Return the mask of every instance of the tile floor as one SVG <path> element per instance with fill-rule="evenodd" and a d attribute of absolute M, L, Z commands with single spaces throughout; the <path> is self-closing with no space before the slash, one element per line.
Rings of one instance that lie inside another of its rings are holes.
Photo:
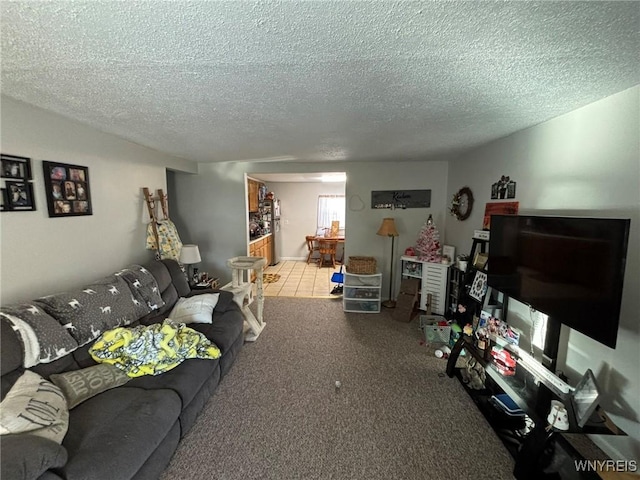
<path fill-rule="evenodd" d="M 264 273 L 269 273 L 280 274 L 281 278 L 277 282 L 273 283 L 264 283 L 264 296 L 270 296 L 293 297 L 319 297 L 323 298 L 334 297 L 330 292 L 336 284 L 330 281 L 332 274 L 340 269 L 339 264 L 335 270 L 331 266 L 327 267 L 319 268 L 316 263 L 307 264 L 306 261 L 288 261 L 280 261 L 277 265 L 265 268 Z"/>

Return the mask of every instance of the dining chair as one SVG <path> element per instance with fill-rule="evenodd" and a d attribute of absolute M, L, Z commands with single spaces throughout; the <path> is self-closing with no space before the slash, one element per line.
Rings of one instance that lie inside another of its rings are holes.
<path fill-rule="evenodd" d="M 319 268 L 323 267 L 325 263 L 329 263 L 329 260 L 333 268 L 337 267 L 336 266 L 336 260 L 337 240 L 319 239 L 318 243 L 320 256 L 318 263 Z M 330 257 L 327 260 L 326 257 Z"/>
<path fill-rule="evenodd" d="M 319 248 L 318 243 L 315 236 L 305 236 L 308 250 L 307 263 L 308 264 L 309 264 L 315 252 L 318 252 Z"/>

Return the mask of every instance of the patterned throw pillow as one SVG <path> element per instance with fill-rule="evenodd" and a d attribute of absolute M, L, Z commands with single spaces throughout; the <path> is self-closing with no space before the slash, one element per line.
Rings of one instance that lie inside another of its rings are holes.
<path fill-rule="evenodd" d="M 161 307 L 165 304 L 161 296 L 157 282 L 154 276 L 146 269 L 139 265 L 131 265 L 115 274 L 125 280 L 134 296 L 138 318 L 139 318 Z"/>
<path fill-rule="evenodd" d="M 131 292 L 126 282 L 115 274 L 100 281 L 87 286 L 81 290 L 62 293 L 39 298 L 35 302 L 64 326 L 78 343 L 81 346 L 96 338 L 102 332 L 109 329 L 128 324 L 138 319 Z"/>
<path fill-rule="evenodd" d="M 57 320 L 49 315 L 41 308 L 34 304 L 21 304 L 4 307 L 0 309 L 0 316 L 10 323 L 22 343 L 23 351 L 23 367 L 28 368 L 41 363 L 49 363 L 69 353 L 78 348 L 78 344 L 66 328 L 60 324 Z"/>
<path fill-rule="evenodd" d="M 67 401 L 69 410 L 88 399 L 98 394 L 115 387 L 123 385 L 131 379 L 126 374 L 115 366 L 108 364 L 100 364 L 86 368 L 57 374 L 50 375 L 51 381 L 61 389 Z"/>
<path fill-rule="evenodd" d="M 67 432 L 69 420 L 69 413 L 64 395 L 58 387 L 30 370 L 26 370 L 12 387 L 0 404 L 0 435 L 26 433 L 47 438 L 60 444 Z"/>

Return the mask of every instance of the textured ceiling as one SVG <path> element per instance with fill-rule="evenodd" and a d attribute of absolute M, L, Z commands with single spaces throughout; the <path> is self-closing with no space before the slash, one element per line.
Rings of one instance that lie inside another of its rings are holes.
<path fill-rule="evenodd" d="M 221 2 L 99 1 L 1 2 L 2 93 L 158 150 L 196 161 L 262 160 L 269 161 L 417 160 L 442 158 L 539 123 L 640 83 L 639 62 L 640 3 L 634 2 L 535 2 L 289 1 L 250 0 Z"/>

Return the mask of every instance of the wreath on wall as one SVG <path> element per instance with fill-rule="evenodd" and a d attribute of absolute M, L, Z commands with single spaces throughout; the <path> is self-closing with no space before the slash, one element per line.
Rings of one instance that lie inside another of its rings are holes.
<path fill-rule="evenodd" d="M 469 187 L 463 187 L 454 195 L 451 203 L 450 212 L 452 216 L 456 217 L 456 219 L 461 221 L 465 220 L 470 216 L 473 206 L 474 201 L 472 192 Z"/>

